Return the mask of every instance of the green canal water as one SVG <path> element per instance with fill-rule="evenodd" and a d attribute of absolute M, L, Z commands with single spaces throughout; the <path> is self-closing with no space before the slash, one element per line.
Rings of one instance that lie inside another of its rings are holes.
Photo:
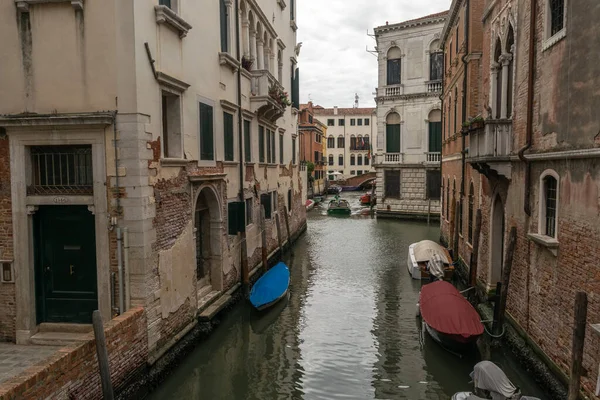
<path fill-rule="evenodd" d="M 352 217 L 331 217 L 326 215 L 325 206 L 316 208 L 309 213 L 308 230 L 298 241 L 286 259 L 291 271 L 290 297 L 265 314 L 256 313 L 247 302 L 242 302 L 225 316 L 209 338 L 201 343 L 163 383 L 148 397 L 153 400 L 168 399 L 448 399 L 457 391 L 469 390 L 469 374 L 480 356 L 475 354 L 461 359 L 445 351 L 422 332 L 420 323 L 414 315 L 420 283 L 411 279 L 406 269 L 407 249 L 411 243 L 424 239 L 439 240 L 438 224 L 373 219 L 361 214 L 357 194 L 344 194 L 354 208 Z M 500 365 L 515 385 L 519 386 L 524 394 L 544 398 L 541 391 L 506 352 L 491 352 L 491 359 Z"/>

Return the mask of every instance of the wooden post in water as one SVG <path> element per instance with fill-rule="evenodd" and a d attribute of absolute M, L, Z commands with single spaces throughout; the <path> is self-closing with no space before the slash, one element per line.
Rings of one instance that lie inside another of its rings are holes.
<path fill-rule="evenodd" d="M 103 395 L 104 400 L 114 400 L 114 395 L 111 381 L 109 365 L 106 342 L 104 332 L 102 317 L 99 310 L 95 310 L 92 315 L 93 323 L 93 327 L 96 344 L 96 349 Z"/>
<path fill-rule="evenodd" d="M 504 260 L 502 284 L 502 289 L 499 301 L 499 311 L 498 320 L 496 326 L 496 330 L 495 334 L 499 334 L 501 332 L 504 321 L 509 284 L 513 258 L 516 244 L 516 227 L 512 226 L 509 235 L 509 240 L 505 259 Z"/>
<path fill-rule="evenodd" d="M 288 241 L 288 245 L 287 246 L 289 251 L 293 254 L 291 237 L 290 230 L 288 214 L 287 206 L 284 206 L 284 218 L 286 229 Z"/>
<path fill-rule="evenodd" d="M 481 227 L 481 220 L 482 218 L 481 209 L 478 209 L 476 213 L 475 225 L 475 229 L 473 239 L 473 249 L 471 254 L 469 272 L 470 272 L 469 285 L 471 286 L 475 286 L 477 282 L 477 271 L 478 263 L 477 265 L 478 254 L 479 242 Z"/>
<path fill-rule="evenodd" d="M 460 202 L 458 199 L 455 203 L 454 218 L 453 244 L 453 257 L 455 262 L 459 261 L 458 247 L 459 235 L 460 211 L 459 213 L 460 206 Z"/>
<path fill-rule="evenodd" d="M 427 221 L 428 226 L 430 223 L 431 205 L 431 199 L 428 199 L 428 204 Z"/>
<path fill-rule="evenodd" d="M 583 371 L 582 365 L 586 323 L 587 315 L 587 303 L 588 305 L 587 294 L 584 292 L 577 292 L 576 294 L 574 308 L 574 321 L 572 347 L 572 356 L 568 396 L 568 400 L 576 400 L 579 398 L 580 386 L 580 378 Z"/>
<path fill-rule="evenodd" d="M 498 327 L 498 321 L 500 321 L 500 300 L 502 289 L 502 282 L 497 282 L 495 293 L 495 296 L 491 299 L 494 303 L 492 332 L 497 335 Z"/>
<path fill-rule="evenodd" d="M 276 219 L 276 224 L 277 234 L 278 240 L 279 250 L 280 262 L 283 258 L 282 239 L 281 231 L 279 214 L 278 213 L 275 215 Z"/>
<path fill-rule="evenodd" d="M 241 266 L 242 284 L 244 288 L 246 296 L 247 294 L 248 296 L 250 288 L 249 269 L 247 255 L 247 247 L 246 236 L 245 232 L 240 232 L 239 236 L 240 238 L 240 244 Z"/>
<path fill-rule="evenodd" d="M 265 210 L 264 205 L 261 205 L 261 219 L 260 223 L 261 235 L 261 240 L 262 248 L 261 248 L 263 268 L 263 272 L 266 272 L 268 269 L 268 259 L 267 244 L 266 233 Z"/>

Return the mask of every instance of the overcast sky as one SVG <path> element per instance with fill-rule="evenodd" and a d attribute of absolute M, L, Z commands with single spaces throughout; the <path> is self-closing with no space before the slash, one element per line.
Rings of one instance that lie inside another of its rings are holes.
<path fill-rule="evenodd" d="M 300 100 L 302 104 L 310 100 L 325 107 L 353 107 L 355 92 L 359 95 L 360 107 L 375 107 L 373 92 L 377 84 L 377 58 L 365 49 L 374 50 L 375 42 L 374 38 L 367 36 L 367 32 L 372 35 L 374 27 L 384 25 L 387 20 L 391 24 L 446 10 L 450 5 L 451 0 L 297 0 L 298 41 L 303 43 L 299 56 L 300 80 Z"/>

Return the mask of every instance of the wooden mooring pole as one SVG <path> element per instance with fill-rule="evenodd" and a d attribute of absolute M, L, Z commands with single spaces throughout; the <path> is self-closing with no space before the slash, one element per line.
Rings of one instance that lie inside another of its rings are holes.
<path fill-rule="evenodd" d="M 289 251 L 293 254 L 292 245 L 289 222 L 288 211 L 287 206 L 284 206 L 284 218 L 286 229 L 287 234 L 288 242 L 287 246 Z"/>
<path fill-rule="evenodd" d="M 505 317 L 506 305 L 507 298 L 513 259 L 516 243 L 516 236 L 517 234 L 516 227 L 512 226 L 509 235 L 509 240 L 506 255 L 504 261 L 502 283 L 502 289 L 500 295 L 499 303 L 498 318 L 495 322 L 494 327 L 494 334 L 500 334 L 501 332 Z"/>
<path fill-rule="evenodd" d="M 249 268 L 247 254 L 247 245 L 246 236 L 245 232 L 240 232 L 240 242 L 241 268 L 242 282 L 246 296 L 247 294 L 248 296 L 250 289 Z"/>
<path fill-rule="evenodd" d="M 454 205 L 454 219 L 453 242 L 453 247 L 452 245 L 453 252 L 452 256 L 455 262 L 459 260 L 458 248 L 459 234 L 460 212 L 459 214 L 460 205 L 460 201 L 456 201 Z"/>
<path fill-rule="evenodd" d="M 93 323 L 93 327 L 96 344 L 96 349 L 103 395 L 104 400 L 113 400 L 114 396 L 110 373 L 109 365 L 106 342 L 104 332 L 102 317 L 99 310 L 95 310 L 92 315 Z"/>
<path fill-rule="evenodd" d="M 568 396 L 568 400 L 576 400 L 579 398 L 580 386 L 580 380 L 583 370 L 582 366 L 586 324 L 587 316 L 587 303 L 588 305 L 587 294 L 584 292 L 577 292 L 575 297 L 574 312 L 574 321 L 572 347 L 572 355 L 570 375 Z"/>
<path fill-rule="evenodd" d="M 431 199 L 428 199 L 428 204 L 427 221 L 428 226 L 430 223 L 431 205 Z"/>
<path fill-rule="evenodd" d="M 478 209 L 476 213 L 475 225 L 475 229 L 473 239 L 473 249 L 471 253 L 470 263 L 469 270 L 470 274 L 469 281 L 469 286 L 475 286 L 477 283 L 477 269 L 478 265 L 477 263 L 478 255 L 479 241 L 481 229 L 481 220 L 482 218 L 481 209 Z"/>
<path fill-rule="evenodd" d="M 268 269 L 268 259 L 267 244 L 266 233 L 265 210 L 264 205 L 261 205 L 261 219 L 260 223 L 261 235 L 261 250 L 262 256 L 263 272 L 266 272 Z"/>
<path fill-rule="evenodd" d="M 282 239 L 281 230 L 279 214 L 278 213 L 275 215 L 276 219 L 276 225 L 278 242 L 279 250 L 279 254 L 280 262 L 283 258 L 283 256 Z"/>

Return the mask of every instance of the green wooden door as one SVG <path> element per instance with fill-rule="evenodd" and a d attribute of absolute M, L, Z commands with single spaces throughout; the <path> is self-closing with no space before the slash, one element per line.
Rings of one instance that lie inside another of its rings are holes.
<path fill-rule="evenodd" d="M 401 146 L 400 139 L 400 124 L 386 124 L 386 153 L 400 153 Z"/>
<path fill-rule="evenodd" d="M 91 323 L 92 312 L 98 308 L 97 291 L 95 225 L 94 217 L 86 206 L 40 206 L 36 216 L 36 285 L 38 312 L 38 322 L 54 322 Z"/>
<path fill-rule="evenodd" d="M 442 142 L 442 129 L 441 122 L 429 122 L 429 152 L 441 152 Z"/>

